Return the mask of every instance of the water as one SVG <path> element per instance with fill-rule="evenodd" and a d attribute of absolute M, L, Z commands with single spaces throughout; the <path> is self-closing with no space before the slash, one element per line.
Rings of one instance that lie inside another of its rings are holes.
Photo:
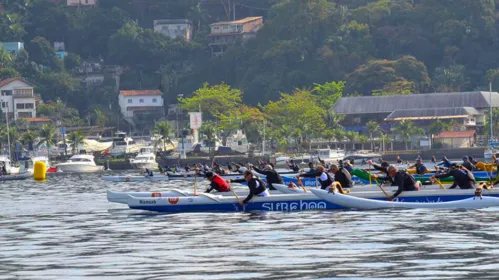
<path fill-rule="evenodd" d="M 131 210 L 124 205 L 107 203 L 105 194 L 106 188 L 125 191 L 168 189 L 174 185 L 159 184 L 152 188 L 149 184 L 104 183 L 97 175 L 83 176 L 66 175 L 50 178 L 48 183 L 20 182 L 0 183 L 0 279 L 287 279 L 298 278 L 359 279 L 497 279 L 499 275 L 499 242 L 498 209 L 466 211 L 419 210 L 347 211 L 319 211 L 284 213 L 212 213 L 160 214 Z"/>

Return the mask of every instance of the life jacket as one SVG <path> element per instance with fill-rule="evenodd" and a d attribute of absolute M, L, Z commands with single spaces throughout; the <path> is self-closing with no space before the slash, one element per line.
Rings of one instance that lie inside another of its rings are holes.
<path fill-rule="evenodd" d="M 212 181 L 213 182 L 215 182 L 218 187 L 217 191 L 218 190 L 220 192 L 227 192 L 231 189 L 230 188 L 227 182 L 222 178 L 218 175 L 215 175 Z"/>

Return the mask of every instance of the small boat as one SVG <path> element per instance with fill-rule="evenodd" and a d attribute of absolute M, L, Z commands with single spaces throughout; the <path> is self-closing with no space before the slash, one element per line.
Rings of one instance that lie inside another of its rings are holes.
<path fill-rule="evenodd" d="M 12 166 L 11 160 L 6 156 L 0 156 L 0 168 L 4 166 L 5 166 L 7 174 L 19 174 L 20 170 L 20 168 L 18 167 Z"/>
<path fill-rule="evenodd" d="M 88 173 L 91 172 L 97 172 L 105 170 L 103 166 L 97 166 L 94 160 L 94 155 L 87 155 L 81 154 L 79 155 L 75 155 L 70 158 L 66 163 L 61 163 L 56 165 L 57 169 L 63 172 Z"/>
<path fill-rule="evenodd" d="M 144 175 L 140 176 L 141 175 L 130 175 L 108 176 L 103 176 L 102 179 L 106 181 L 115 182 L 153 182 L 168 181 L 169 179 L 168 175 L 163 175 L 159 173 L 157 174 L 153 174 L 153 176 Z"/>
<path fill-rule="evenodd" d="M 320 198 L 337 205 L 347 208 L 366 210 L 369 209 L 400 208 L 418 209 L 422 208 L 427 209 L 474 209 L 492 207 L 499 207 L 499 198 L 488 196 L 475 196 L 468 198 L 444 202 L 401 202 L 383 201 L 356 197 L 349 195 L 345 195 L 337 193 L 332 193 L 322 190 L 312 189 L 311 192 Z"/>
<path fill-rule="evenodd" d="M 14 181 L 25 180 L 33 176 L 29 173 L 21 173 L 23 174 L 10 175 L 6 175 L 0 176 L 0 181 Z"/>
<path fill-rule="evenodd" d="M 158 169 L 158 164 L 156 161 L 156 156 L 154 152 L 154 148 L 152 147 L 145 147 L 141 148 L 139 153 L 135 158 L 130 160 L 130 163 L 133 169 L 143 169 L 148 168 L 146 169 L 154 170 Z"/>
<path fill-rule="evenodd" d="M 200 180 L 204 179 L 204 176 L 199 174 L 195 176 L 194 172 L 177 173 L 171 172 L 167 172 L 167 174 L 170 180 L 187 180 L 191 181 L 195 179 Z M 228 173 L 230 174 L 225 174 L 219 175 L 225 180 L 230 180 L 241 179 L 243 178 L 243 174 L 235 173 Z M 264 178 L 265 176 L 261 177 Z"/>

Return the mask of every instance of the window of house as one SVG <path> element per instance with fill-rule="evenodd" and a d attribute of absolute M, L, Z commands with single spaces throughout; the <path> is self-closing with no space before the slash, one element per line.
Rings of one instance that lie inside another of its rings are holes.
<path fill-rule="evenodd" d="M 34 109 L 34 104 L 32 103 L 25 103 L 27 104 L 23 104 L 25 105 L 25 109 Z"/>
<path fill-rule="evenodd" d="M 6 102 L 1 102 L 1 107 L 4 108 L 6 107 Z"/>
<path fill-rule="evenodd" d="M 128 102 L 129 104 L 132 103 L 132 99 L 128 99 Z"/>
<path fill-rule="evenodd" d="M 139 103 L 144 103 L 144 99 L 139 99 Z"/>
<path fill-rule="evenodd" d="M 219 26 L 214 26 L 213 29 L 215 30 L 219 30 Z"/>
<path fill-rule="evenodd" d="M 19 104 L 16 104 L 16 109 L 25 109 L 25 105 L 24 107 L 25 104 L 21 103 L 17 103 Z"/>
<path fill-rule="evenodd" d="M 228 25 L 224 25 L 223 28 L 224 30 L 228 30 L 229 28 L 229 26 Z"/>
<path fill-rule="evenodd" d="M 11 96 L 12 94 L 12 90 L 2 90 L 1 93 L 2 96 Z"/>
<path fill-rule="evenodd" d="M 32 118 L 33 116 L 31 112 L 19 112 L 18 115 L 19 118 Z"/>
<path fill-rule="evenodd" d="M 157 101 L 156 97 L 155 99 L 154 97 L 152 100 L 153 103 L 156 103 Z"/>

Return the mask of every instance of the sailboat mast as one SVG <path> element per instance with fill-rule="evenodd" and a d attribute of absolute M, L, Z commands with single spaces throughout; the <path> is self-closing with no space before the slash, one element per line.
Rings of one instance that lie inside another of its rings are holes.
<path fill-rule="evenodd" d="M 9 160 L 12 160 L 11 156 L 11 152 L 10 135 L 9 121 L 8 116 L 8 102 L 5 102 L 5 109 L 6 107 L 5 113 L 6 121 L 7 131 L 8 149 L 9 156 Z"/>
<path fill-rule="evenodd" d="M 490 133 L 489 142 L 491 142 L 493 138 L 493 128 L 492 121 L 493 123 L 492 116 L 493 116 L 492 111 L 492 82 L 489 82 L 489 100 L 490 106 L 489 111 L 490 117 L 489 115 Z"/>

